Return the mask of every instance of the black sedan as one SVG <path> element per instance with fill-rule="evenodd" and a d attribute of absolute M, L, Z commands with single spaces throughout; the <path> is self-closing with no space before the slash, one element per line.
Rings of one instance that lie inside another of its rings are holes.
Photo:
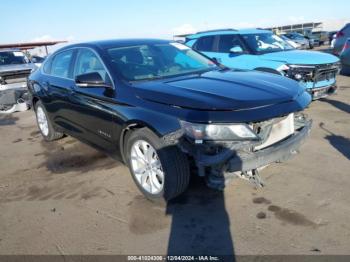
<path fill-rule="evenodd" d="M 33 73 L 30 77 L 28 85 L 39 128 L 45 140 L 50 141 L 61 138 L 66 133 L 105 152 L 111 156 L 122 160 L 129 166 L 132 176 L 140 190 L 150 199 L 171 199 L 185 191 L 191 175 L 190 170 L 199 175 L 205 177 L 208 185 L 214 188 L 223 189 L 227 175 L 235 174 L 261 185 L 258 168 L 287 158 L 295 153 L 310 130 L 311 122 L 298 112 L 303 110 L 311 101 L 311 97 L 297 82 L 277 75 L 252 71 L 234 71 L 217 64 L 184 45 L 172 41 L 140 39 L 142 40 L 115 40 L 78 44 L 64 47 L 47 58 L 41 68 Z"/>

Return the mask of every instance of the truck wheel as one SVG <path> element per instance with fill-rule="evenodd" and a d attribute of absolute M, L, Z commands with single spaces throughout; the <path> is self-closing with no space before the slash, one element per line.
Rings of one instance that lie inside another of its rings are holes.
<path fill-rule="evenodd" d="M 37 123 L 40 131 L 42 135 L 46 141 L 51 141 L 56 140 L 63 137 L 64 134 L 59 132 L 55 131 L 47 115 L 47 111 L 43 105 L 39 100 L 35 105 L 35 111 Z"/>
<path fill-rule="evenodd" d="M 133 178 L 140 191 L 149 199 L 155 201 L 169 200 L 181 194 L 187 189 L 190 178 L 190 173 L 188 159 L 184 153 L 180 151 L 180 149 L 173 145 L 172 146 L 166 145 L 160 138 L 147 128 L 142 128 L 132 132 L 129 137 L 128 135 L 125 148 L 126 152 L 126 160 Z"/>

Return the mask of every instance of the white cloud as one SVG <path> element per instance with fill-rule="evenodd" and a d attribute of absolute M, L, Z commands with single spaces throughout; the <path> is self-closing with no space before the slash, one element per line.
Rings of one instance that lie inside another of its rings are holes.
<path fill-rule="evenodd" d="M 56 39 L 50 35 L 46 34 L 48 35 L 43 35 L 30 40 L 30 42 L 38 42 L 51 41 L 55 41 Z"/>
<path fill-rule="evenodd" d="M 235 23 L 234 26 L 234 28 L 240 29 L 243 28 L 250 28 L 257 27 L 257 25 L 253 23 L 249 22 L 238 22 L 240 23 Z"/>
<path fill-rule="evenodd" d="M 48 34 L 40 36 L 34 38 L 29 41 L 32 42 L 38 42 L 55 41 L 66 41 L 71 42 L 75 40 L 75 37 L 70 35 L 70 36 L 65 37 L 58 39 L 60 38 L 56 38 Z"/>
<path fill-rule="evenodd" d="M 191 34 L 197 32 L 196 28 L 190 24 L 184 24 L 182 25 L 181 25 L 175 28 L 173 28 L 174 35 Z"/>
<path fill-rule="evenodd" d="M 294 24 L 307 22 L 306 21 L 304 16 L 289 16 L 287 19 L 288 22 Z"/>

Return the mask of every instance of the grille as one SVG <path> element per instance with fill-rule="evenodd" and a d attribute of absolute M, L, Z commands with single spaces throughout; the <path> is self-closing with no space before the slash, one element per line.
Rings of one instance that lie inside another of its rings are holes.
<path fill-rule="evenodd" d="M 315 80 L 316 82 L 320 81 L 329 80 L 335 78 L 337 73 L 338 73 L 339 67 L 338 68 L 337 64 L 327 64 L 325 65 L 318 65 L 316 68 Z"/>

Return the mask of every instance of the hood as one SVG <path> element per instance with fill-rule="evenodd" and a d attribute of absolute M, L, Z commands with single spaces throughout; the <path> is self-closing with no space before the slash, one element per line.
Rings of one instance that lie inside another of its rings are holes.
<path fill-rule="evenodd" d="M 220 111 L 244 110 L 249 109 L 269 106 L 289 102 L 295 100 L 304 90 L 297 82 L 287 78 L 272 74 L 253 71 L 212 71 L 200 75 L 188 77 L 183 77 L 170 80 L 141 82 L 133 85 L 136 87 L 136 95 L 142 99 L 158 103 L 179 107 L 197 110 Z"/>
<path fill-rule="evenodd" d="M 296 50 L 290 50 L 292 51 L 288 51 L 274 52 L 261 55 L 260 58 L 264 60 L 277 61 L 289 64 L 311 65 L 322 64 L 326 64 L 338 62 L 339 60 L 336 56 L 329 54 L 321 52 L 314 51 Z"/>
<path fill-rule="evenodd" d="M 31 63 L 27 64 L 23 64 L 5 65 L 1 65 L 0 68 L 0 75 L 8 75 L 13 72 L 23 71 L 27 71 L 30 73 L 32 69 L 34 69 L 36 68 L 35 64 Z"/>

